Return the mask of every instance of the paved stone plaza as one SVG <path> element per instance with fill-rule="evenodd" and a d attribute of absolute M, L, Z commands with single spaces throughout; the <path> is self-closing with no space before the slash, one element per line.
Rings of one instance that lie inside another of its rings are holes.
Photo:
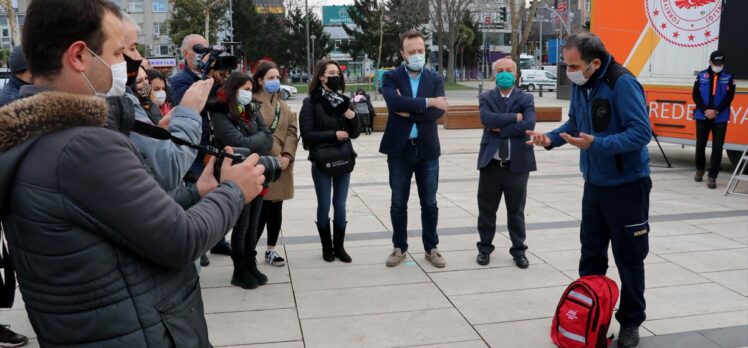
<path fill-rule="evenodd" d="M 499 233 L 490 266 L 476 265 L 478 173 L 475 169 L 481 130 L 440 130 L 442 150 L 438 196 L 440 247 L 448 266 L 438 270 L 425 261 L 420 239 L 420 211 L 415 186 L 412 190 L 409 215 L 410 247 L 407 261 L 395 268 L 385 268 L 385 260 L 391 250 L 390 191 L 387 180 L 386 158 L 377 152 L 382 133 L 361 137 L 353 143 L 359 155 L 348 199 L 348 251 L 354 260 L 352 264 L 323 262 L 314 221 L 316 202 L 306 152 L 299 146 L 296 167 L 296 198 L 285 203 L 280 252 L 289 260 L 286 267 L 272 267 L 263 262 L 260 269 L 270 277 L 269 284 L 250 291 L 229 285 L 232 269 L 229 257 L 211 256 L 211 266 L 202 269 L 203 299 L 213 346 L 270 347 L 553 347 L 549 337 L 551 318 L 564 287 L 577 277 L 582 189 L 583 183 L 578 167 L 578 150 L 569 146 L 551 151 L 535 149 L 539 170 L 530 175 L 526 212 L 529 270 L 517 269 L 511 259 L 503 202 L 499 212 Z M 668 169 L 654 141 L 650 144 L 653 185 L 650 214 L 650 253 L 646 260 L 648 319 L 643 325 L 641 347 L 748 347 L 748 197 L 722 195 L 731 172 L 727 157 L 715 191 L 693 181 L 693 147 L 663 145 L 674 166 Z M 27 336 L 35 338 L 19 295 L 12 310 L 0 311 L 0 322 Z M 537 105 L 567 105 L 546 97 L 537 101 Z M 556 123 L 538 123 L 538 130 L 555 129 Z M 618 281 L 614 263 L 608 275 Z M 261 255 L 266 247 L 263 239 L 257 249 Z M 611 332 L 618 334 L 615 319 Z M 298 110 L 302 98 L 293 102 Z M 748 184 L 740 190 L 748 192 Z"/>

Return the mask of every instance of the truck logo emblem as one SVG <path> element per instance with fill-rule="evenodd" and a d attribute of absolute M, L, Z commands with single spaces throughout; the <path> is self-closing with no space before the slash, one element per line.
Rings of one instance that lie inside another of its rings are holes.
<path fill-rule="evenodd" d="M 645 0 L 645 8 L 650 26 L 663 40 L 680 47 L 700 47 L 719 40 L 719 27 L 722 8 L 722 1 L 714 0 Z"/>

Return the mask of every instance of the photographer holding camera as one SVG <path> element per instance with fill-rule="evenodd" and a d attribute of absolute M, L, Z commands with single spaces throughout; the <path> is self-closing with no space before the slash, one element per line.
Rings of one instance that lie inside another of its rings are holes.
<path fill-rule="evenodd" d="M 252 102 L 252 90 L 254 83 L 252 78 L 240 72 L 234 72 L 228 78 L 217 94 L 215 102 L 207 104 L 207 108 L 212 122 L 216 143 L 222 146 L 230 146 L 248 149 L 252 153 L 265 156 L 269 151 L 273 143 L 272 134 L 260 115 L 256 106 Z M 234 269 L 231 284 L 247 289 L 253 289 L 267 282 L 268 278 L 257 269 L 256 252 L 258 222 L 263 204 L 264 192 L 249 204 L 245 206 L 232 232 L 231 240 Z"/>
<path fill-rule="evenodd" d="M 264 179 L 257 155 L 233 167 L 231 160 L 224 160 L 220 185 L 186 212 L 150 177 L 138 158 L 137 151 L 125 136 L 102 127 L 107 117 L 107 102 L 100 97 L 109 91 L 118 90 L 123 64 L 124 37 L 119 7 L 106 0 L 34 0 L 29 5 L 24 25 L 23 44 L 31 72 L 35 76 L 34 85 L 24 89 L 29 96 L 4 107 L 0 113 L 0 127 L 7 131 L 0 134 L 0 213 L 28 315 L 41 346 L 206 347 L 210 345 L 196 270 L 191 263 L 218 240 L 236 221 L 242 208 L 260 193 Z"/>

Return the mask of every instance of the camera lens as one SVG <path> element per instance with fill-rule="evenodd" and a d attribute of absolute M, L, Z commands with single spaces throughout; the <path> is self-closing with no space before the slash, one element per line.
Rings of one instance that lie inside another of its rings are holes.
<path fill-rule="evenodd" d="M 279 161 L 276 157 L 270 156 L 261 156 L 258 164 L 264 165 L 265 169 L 264 173 L 265 179 L 265 185 L 276 181 L 280 178 L 281 172 L 281 166 Z"/>

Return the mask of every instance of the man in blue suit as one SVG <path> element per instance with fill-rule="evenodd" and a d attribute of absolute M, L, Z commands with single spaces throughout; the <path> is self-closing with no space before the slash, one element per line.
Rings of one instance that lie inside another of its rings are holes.
<path fill-rule="evenodd" d="M 401 54 L 405 62 L 403 66 L 385 73 L 383 77 L 382 90 L 388 109 L 388 120 L 380 147 L 380 152 L 388 155 L 389 181 L 392 192 L 390 213 L 393 227 L 393 241 L 394 249 L 386 263 L 388 267 L 398 266 L 404 259 L 407 248 L 407 205 L 410 192 L 411 178 L 415 175 L 421 205 L 422 237 L 427 260 L 440 269 L 445 266 L 445 261 L 437 249 L 438 241 L 437 229 L 438 211 L 436 196 L 438 184 L 440 147 L 437 130 L 437 120 L 449 109 L 445 95 L 443 78 L 438 74 L 425 68 L 425 44 L 424 35 L 418 31 L 412 30 L 401 34 Z"/>
<path fill-rule="evenodd" d="M 507 224 L 512 245 L 510 252 L 517 266 L 524 269 L 530 266 L 525 254 L 527 247 L 524 243 L 526 236 L 524 214 L 529 173 L 536 170 L 536 166 L 533 148 L 525 142 L 529 139 L 525 131 L 534 129 L 536 120 L 533 96 L 515 87 L 517 70 L 516 63 L 508 57 L 494 61 L 492 67 L 496 77 L 496 88 L 482 94 L 479 100 L 481 121 L 484 127 L 484 133 L 481 141 L 478 165 L 480 172 L 478 194 L 478 205 L 479 209 L 478 226 L 481 241 L 477 243 L 479 253 L 476 263 L 487 266 L 494 248 L 492 242 L 496 232 L 496 214 L 503 194 L 507 211 Z"/>

